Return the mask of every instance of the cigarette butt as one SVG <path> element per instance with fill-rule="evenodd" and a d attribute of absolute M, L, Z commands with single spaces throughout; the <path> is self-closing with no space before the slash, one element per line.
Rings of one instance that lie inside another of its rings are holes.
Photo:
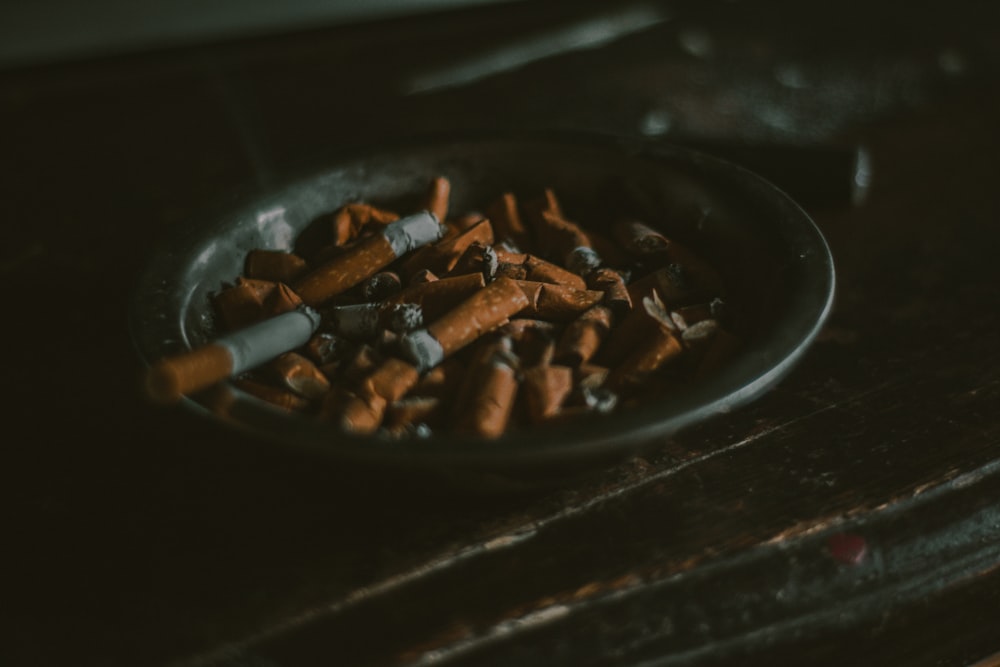
<path fill-rule="evenodd" d="M 282 251 L 255 249 L 247 254 L 244 265 L 244 275 L 249 278 L 290 284 L 305 273 L 307 265 L 304 259 L 292 253 Z"/>
<path fill-rule="evenodd" d="M 326 332 L 316 334 L 310 339 L 303 350 L 309 358 L 318 364 L 327 364 L 333 361 L 341 361 L 354 346 L 345 339 Z"/>
<path fill-rule="evenodd" d="M 288 390 L 279 388 L 246 378 L 239 378 L 234 381 L 234 385 L 241 390 L 259 399 L 285 410 L 293 412 L 302 412 L 308 410 L 311 406 L 310 401 Z"/>
<path fill-rule="evenodd" d="M 478 242 L 484 245 L 491 245 L 494 241 L 492 225 L 489 220 L 483 219 L 467 229 L 454 236 L 443 238 L 439 241 L 422 249 L 405 260 L 400 265 L 398 270 L 401 275 L 408 278 L 421 270 L 428 269 L 439 275 L 450 271 L 464 251 L 474 242 Z"/>
<path fill-rule="evenodd" d="M 147 395 L 155 402 L 165 404 L 176 402 L 184 395 L 192 394 L 230 376 L 233 369 L 233 361 L 229 350 L 222 345 L 210 344 L 178 356 L 162 360 L 153 365 L 147 375 L 145 386 Z"/>
<path fill-rule="evenodd" d="M 443 402 L 439 398 L 426 396 L 415 396 L 401 399 L 390 404 L 386 409 L 385 422 L 389 428 L 397 429 L 400 427 L 421 424 L 435 424 L 440 422 L 445 411 Z"/>
<path fill-rule="evenodd" d="M 400 399 L 418 383 L 419 373 L 416 367 L 402 360 L 390 357 L 377 366 L 361 383 L 357 392 L 345 403 L 340 421 L 344 428 L 356 433 L 369 434 L 377 430 L 383 420 L 388 404 Z"/>
<path fill-rule="evenodd" d="M 531 422 L 536 424 L 549 418 L 558 412 L 564 401 L 573 388 L 573 371 L 569 367 L 557 365 L 544 365 L 528 368 L 523 372 L 522 389 L 529 418 Z"/>
<path fill-rule="evenodd" d="M 641 258 L 664 254 L 672 243 L 666 236 L 646 224 L 634 219 L 623 219 L 615 222 L 612 228 L 612 233 L 615 239 L 629 252 Z"/>
<path fill-rule="evenodd" d="M 604 292 L 603 303 L 611 309 L 616 318 L 623 318 L 632 308 L 632 299 L 626 286 L 624 279 L 620 273 L 610 268 L 599 268 L 589 273 L 587 277 L 587 285 L 590 289 Z"/>
<path fill-rule="evenodd" d="M 529 255 L 525 253 L 512 251 L 504 247 L 501 242 L 497 242 L 494 246 L 499 262 L 520 265 L 525 263 Z"/>
<path fill-rule="evenodd" d="M 344 364 L 343 373 L 343 378 L 346 383 L 350 384 L 354 384 L 360 381 L 374 370 L 378 364 L 376 352 L 372 346 L 368 344 L 361 344 L 355 351 L 354 355 Z"/>
<path fill-rule="evenodd" d="M 475 273 L 482 274 L 486 282 L 491 281 L 496 275 L 498 268 L 498 262 L 496 254 L 492 247 L 479 242 L 473 242 L 466 249 L 451 268 L 447 275 L 454 276 Z"/>
<path fill-rule="evenodd" d="M 413 275 L 408 282 L 408 286 L 437 281 L 439 278 L 435 273 L 428 269 L 422 269 Z"/>
<path fill-rule="evenodd" d="M 571 263 L 569 259 L 572 252 L 578 248 L 591 248 L 591 243 L 587 235 L 579 225 L 549 212 L 542 212 L 533 230 L 533 235 L 539 250 L 542 255 L 558 258 L 569 266 Z M 569 270 L 574 270 L 571 266 Z"/>
<path fill-rule="evenodd" d="M 343 430 L 360 435 L 369 435 L 377 431 L 382 422 L 388 402 L 380 396 L 373 396 L 365 398 L 354 395 L 350 395 L 338 404 L 335 419 Z"/>
<path fill-rule="evenodd" d="M 413 303 L 404 303 L 388 306 L 383 308 L 380 319 L 380 324 L 385 327 L 381 333 L 395 335 L 415 330 L 424 326 L 427 318 L 421 306 Z"/>
<path fill-rule="evenodd" d="M 450 181 L 446 177 L 438 176 L 433 179 L 429 185 L 425 199 L 425 208 L 430 211 L 441 221 L 446 220 L 449 207 L 449 202 L 451 187 Z"/>
<path fill-rule="evenodd" d="M 259 284 L 252 284 L 249 280 L 239 279 L 236 285 L 221 290 L 212 297 L 212 304 L 225 330 L 232 331 L 245 327 L 264 318 L 264 301 L 269 291 L 260 288 Z M 269 282 L 265 283 L 272 289 L 277 285 Z"/>
<path fill-rule="evenodd" d="M 639 342 L 652 335 L 659 329 L 675 330 L 676 326 L 655 290 L 649 296 L 642 299 L 638 307 L 632 309 L 618 325 L 611 329 L 605 342 L 599 349 L 595 359 L 603 365 L 614 367 L 620 364 Z"/>
<path fill-rule="evenodd" d="M 529 241 L 528 230 L 521 218 L 516 197 L 513 193 L 507 192 L 485 209 L 487 216 L 493 223 L 496 239 L 500 241 L 510 239 L 518 245 L 523 247 L 527 245 Z"/>
<path fill-rule="evenodd" d="M 528 300 L 518 283 L 505 277 L 500 277 L 468 298 L 424 329 L 406 334 L 401 340 L 401 348 L 406 357 L 423 370 L 433 367 L 456 351 L 506 322 L 508 318 L 528 305 Z"/>
<path fill-rule="evenodd" d="M 557 196 L 552 188 L 545 188 L 539 196 L 526 201 L 523 208 L 530 224 L 537 224 L 543 213 L 549 213 L 560 218 L 564 217 L 563 210 Z"/>
<path fill-rule="evenodd" d="M 502 275 L 515 280 L 524 280 L 528 279 L 528 274 L 527 270 L 523 264 L 510 263 L 504 262 L 498 262 L 496 273 L 496 275 Z"/>
<path fill-rule="evenodd" d="M 318 400 L 323 398 L 330 388 L 330 382 L 314 363 L 302 355 L 294 352 L 290 352 L 282 355 L 269 364 L 269 370 L 273 377 L 287 389 L 304 398 L 311 400 Z"/>
<path fill-rule="evenodd" d="M 394 212 L 378 208 L 366 203 L 348 203 L 335 212 L 332 223 L 333 246 L 341 246 L 358 237 L 364 228 L 371 223 L 380 225 L 384 225 L 394 222 L 399 219 L 399 215 Z"/>
<path fill-rule="evenodd" d="M 276 287 L 270 294 L 265 301 L 263 305 L 264 316 L 269 318 L 296 310 L 302 303 L 301 298 L 289 287 L 283 283 L 278 283 Z"/>
<path fill-rule="evenodd" d="M 378 272 L 399 257 L 415 249 L 426 245 L 440 238 L 443 228 L 433 214 L 423 211 L 386 225 L 380 233 L 365 238 L 345 252 L 308 273 L 294 285 L 294 289 L 307 305 L 317 305 L 351 288 Z"/>
<path fill-rule="evenodd" d="M 304 307 L 263 321 L 241 330 L 226 335 L 207 345 L 159 361 L 150 368 L 146 378 L 146 392 L 152 400 L 162 403 L 176 402 L 183 395 L 194 393 L 228 377 L 239 374 L 256 367 L 284 353 L 306 344 L 321 323 L 318 313 Z"/>
<path fill-rule="evenodd" d="M 382 315 L 383 305 L 366 301 L 365 303 L 329 307 L 324 311 L 330 326 L 339 336 L 352 340 L 359 341 L 370 339 L 377 333 Z"/>
<path fill-rule="evenodd" d="M 519 316 L 560 322 L 570 321 L 603 299 L 605 293 L 591 290 L 581 290 L 561 285 L 531 281 L 515 281 L 523 291 L 527 300 L 524 309 L 518 312 Z"/>
<path fill-rule="evenodd" d="M 455 431 L 461 433 L 468 433 L 487 438 L 496 438 L 506 430 L 513 408 L 518 388 L 518 382 L 515 369 L 517 362 L 510 352 L 510 339 L 502 339 L 495 344 L 488 347 L 469 375 L 475 382 L 463 392 L 466 398 L 455 421 Z"/>
<path fill-rule="evenodd" d="M 364 299 L 368 301 L 381 301 L 401 291 L 402 287 L 402 282 L 398 274 L 390 271 L 381 271 L 364 280 L 361 284 L 361 293 Z"/>
<path fill-rule="evenodd" d="M 486 285 L 484 278 L 481 274 L 467 274 L 458 276 L 448 277 L 429 282 L 412 284 L 396 295 L 386 300 L 385 304 L 389 305 L 407 303 L 419 305 L 422 310 L 425 321 L 433 321 L 476 293 Z"/>
<path fill-rule="evenodd" d="M 527 255 L 523 263 L 526 273 L 526 280 L 556 284 L 583 290 L 587 289 L 587 283 L 582 277 L 563 268 L 558 265 L 532 255 Z"/>
<path fill-rule="evenodd" d="M 659 327 L 653 330 L 650 335 L 637 342 L 635 349 L 627 356 L 621 364 L 611 370 L 603 387 L 617 394 L 630 391 L 639 385 L 650 375 L 681 355 L 684 349 L 678 337 L 670 330 Z"/>
<path fill-rule="evenodd" d="M 361 389 L 358 393 L 363 396 L 379 395 L 390 402 L 400 399 L 417 384 L 420 376 L 417 367 L 401 359 L 390 357 L 382 362 L 361 384 Z"/>
<path fill-rule="evenodd" d="M 469 212 L 448 221 L 449 226 L 453 227 L 457 234 L 474 226 L 488 217 L 483 214 L 478 212 Z"/>
<path fill-rule="evenodd" d="M 423 374 L 412 392 L 421 396 L 432 397 L 444 400 L 450 399 L 456 392 L 465 374 L 465 367 L 457 358 L 452 357 Z"/>
<path fill-rule="evenodd" d="M 554 360 L 558 363 L 576 367 L 592 358 L 609 334 L 612 324 L 612 311 L 605 305 L 596 305 L 583 312 L 579 317 L 568 325 L 559 341 L 554 354 Z"/>
<path fill-rule="evenodd" d="M 524 317 L 513 317 L 497 331 L 503 335 L 509 336 L 516 342 L 523 340 L 525 336 L 532 335 L 534 331 L 539 330 L 544 332 L 551 337 L 554 333 L 556 329 L 556 325 L 551 322 L 543 320 Z"/>
<path fill-rule="evenodd" d="M 517 355 L 525 366 L 544 365 L 550 364 L 554 357 L 556 343 L 552 331 L 540 328 L 532 328 L 527 330 L 516 340 L 515 349 Z"/>

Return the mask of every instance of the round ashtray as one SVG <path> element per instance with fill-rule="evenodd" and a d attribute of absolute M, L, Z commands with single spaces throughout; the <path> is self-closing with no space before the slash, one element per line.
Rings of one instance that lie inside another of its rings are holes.
<path fill-rule="evenodd" d="M 180 401 L 183 408 L 226 423 L 280 447 L 301 448 L 342 460 L 505 475 L 545 469 L 550 474 L 628 455 L 644 445 L 753 400 L 780 380 L 804 354 L 830 312 L 834 291 L 834 263 L 823 236 L 806 213 L 781 190 L 748 170 L 701 153 L 677 147 L 578 136 L 539 138 L 499 137 L 412 142 L 333 161 L 267 192 L 252 194 L 182 228 L 153 256 L 135 288 L 130 313 L 131 332 L 140 357 L 146 364 L 210 342 L 216 334 L 211 296 L 242 273 L 247 253 L 254 249 L 293 250 L 319 220 L 349 201 L 408 202 L 439 174 L 451 182 L 451 211 L 474 210 L 505 192 L 536 192 L 549 188 L 558 193 L 566 210 L 588 227 L 599 231 L 623 214 L 636 215 L 694 248 L 719 271 L 728 289 L 727 303 L 738 313 L 742 343 L 739 352 L 715 372 L 679 392 L 654 396 L 608 414 L 513 430 L 491 441 L 436 432 L 424 437 L 392 438 L 353 435 L 310 416 L 282 411 L 226 383 Z"/>

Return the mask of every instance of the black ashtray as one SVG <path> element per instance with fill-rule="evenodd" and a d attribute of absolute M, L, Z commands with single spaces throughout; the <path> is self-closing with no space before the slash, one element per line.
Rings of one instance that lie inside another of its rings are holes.
<path fill-rule="evenodd" d="M 135 289 L 130 316 L 131 332 L 141 358 L 147 363 L 209 342 L 214 335 L 210 295 L 242 273 L 246 253 L 257 248 L 290 250 L 315 219 L 352 200 L 405 202 L 424 191 L 430 178 L 442 174 L 452 182 L 452 211 L 477 209 L 504 192 L 535 192 L 552 187 L 568 213 L 595 230 L 627 212 L 689 244 L 719 270 L 729 289 L 728 301 L 740 319 L 744 343 L 740 352 L 715 374 L 679 393 L 666 395 L 614 413 L 549 427 L 514 431 L 488 441 L 445 434 L 399 439 L 352 436 L 309 416 L 286 413 L 225 383 L 201 395 L 181 400 L 182 407 L 226 423 L 279 447 L 304 449 L 336 460 L 430 469 L 462 475 L 472 472 L 506 478 L 551 477 L 621 458 L 658 439 L 749 402 L 777 383 L 802 356 L 830 312 L 834 291 L 834 264 L 825 240 L 807 214 L 782 191 L 755 174 L 733 164 L 691 150 L 591 137 L 485 138 L 410 143 L 338 160 L 265 193 L 249 196 L 180 230 L 151 260 Z"/>

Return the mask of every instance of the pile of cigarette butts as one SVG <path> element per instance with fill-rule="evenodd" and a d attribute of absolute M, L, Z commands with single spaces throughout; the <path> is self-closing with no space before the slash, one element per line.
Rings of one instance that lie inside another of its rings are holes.
<path fill-rule="evenodd" d="M 285 410 L 312 415 L 351 433 L 416 438 L 444 432 L 490 438 L 536 425 L 614 412 L 629 404 L 680 391 L 726 362 L 741 343 L 727 320 L 725 287 L 719 273 L 699 255 L 638 219 L 615 220 L 603 235 L 569 220 L 551 187 L 522 202 L 508 191 L 480 211 L 449 215 L 450 180 L 433 178 L 417 212 L 406 216 L 363 202 L 348 202 L 329 215 L 330 243 L 307 255 L 258 248 L 247 254 L 243 274 L 212 295 L 219 335 L 209 344 L 155 363 L 146 375 L 146 393 L 156 402 L 171 403 L 228 379 L 242 391 Z"/>

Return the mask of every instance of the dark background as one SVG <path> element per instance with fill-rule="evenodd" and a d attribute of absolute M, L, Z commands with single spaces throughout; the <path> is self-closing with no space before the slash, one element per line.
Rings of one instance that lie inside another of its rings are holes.
<path fill-rule="evenodd" d="M 358 17 L 333 4 L 322 17 L 241 32 L 221 29 L 175 41 L 107 40 L 104 49 L 52 45 L 30 35 L 93 30 L 98 10 L 68 27 L 63 10 L 31 14 L 52 26 L 5 21 L 9 46 L 0 65 L 0 200 L 3 219 L 0 270 L 6 289 L 3 489 L 0 663 L 7 665 L 293 665 L 502 664 L 837 664 L 966 665 L 1000 651 L 1000 449 L 997 263 L 1000 159 L 1000 16 L 992 3 L 794 3 L 737 1 L 631 4 L 518 2 Z M 298 165 L 412 134 L 549 128 L 580 130 L 713 147 L 766 172 L 800 199 L 830 241 L 839 272 L 836 309 L 816 344 L 790 377 L 753 405 L 657 444 L 650 454 L 537 493 L 487 498 L 292 455 L 183 413 L 147 406 L 137 390 L 141 368 L 126 331 L 129 288 L 162 237 L 236 187 L 265 188 Z M 629 17 L 660 17 L 600 47 L 562 53 L 455 87 L 414 92 L 454 66 L 518 44 L 546 44 L 583 20 L 619 25 Z M 839 186 L 854 175 L 817 157 L 816 149 L 852 152 L 860 145 L 871 159 L 871 183 L 862 202 L 845 199 Z M 764 146 L 793 150 L 780 165 L 760 161 Z"/>

